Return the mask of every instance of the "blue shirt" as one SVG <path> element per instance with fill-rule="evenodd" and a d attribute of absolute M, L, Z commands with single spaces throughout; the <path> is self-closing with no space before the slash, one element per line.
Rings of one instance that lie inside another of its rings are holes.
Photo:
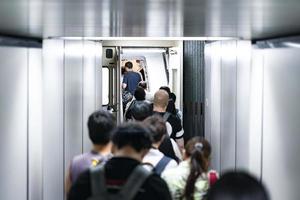
<path fill-rule="evenodd" d="M 126 73 L 125 72 L 123 79 L 123 83 L 125 83 L 127 85 L 125 89 L 125 90 L 129 91 L 133 96 L 135 90 L 136 90 L 137 87 L 139 82 L 141 81 L 141 77 L 139 73 L 131 71 L 130 71 Z"/>

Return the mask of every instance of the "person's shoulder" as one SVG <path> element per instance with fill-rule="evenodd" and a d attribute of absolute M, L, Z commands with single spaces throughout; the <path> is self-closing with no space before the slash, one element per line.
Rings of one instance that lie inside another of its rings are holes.
<path fill-rule="evenodd" d="M 165 181 L 158 175 L 154 173 L 149 176 L 150 177 L 146 180 L 145 185 L 145 190 L 149 192 L 149 194 L 153 195 L 153 197 L 155 197 L 159 199 L 171 199 L 171 195 L 170 194 L 169 189 Z"/>

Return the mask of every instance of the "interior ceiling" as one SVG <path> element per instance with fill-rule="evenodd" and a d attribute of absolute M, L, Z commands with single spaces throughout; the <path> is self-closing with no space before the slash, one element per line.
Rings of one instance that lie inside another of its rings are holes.
<path fill-rule="evenodd" d="M 0 7 L 0 34 L 5 35 L 43 38 L 54 37 L 128 37 L 235 37 L 246 39 L 260 39 L 296 35 L 300 33 L 300 0 L 1 0 Z"/>

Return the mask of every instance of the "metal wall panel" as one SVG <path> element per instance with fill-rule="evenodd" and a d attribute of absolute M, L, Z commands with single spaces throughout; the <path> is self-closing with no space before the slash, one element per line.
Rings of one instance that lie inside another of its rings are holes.
<path fill-rule="evenodd" d="M 14 199 L 23 200 L 27 200 L 27 163 L 27 150 L 28 130 L 27 117 L 28 103 L 27 99 L 28 95 L 28 87 L 27 48 L 22 48 L 0 47 L 0 108 L 1 106 L 0 115 L 0 156 L 1 160 L 0 171 L 0 200 L 9 200 Z"/>
<path fill-rule="evenodd" d="M 209 105 L 211 106 L 211 118 L 206 120 L 211 120 L 210 125 L 211 123 L 211 136 L 212 156 L 211 164 L 212 168 L 216 169 L 216 170 L 220 171 L 221 167 L 220 164 L 221 156 L 220 154 L 221 150 L 220 146 L 221 140 L 221 123 L 220 125 L 221 120 L 220 116 L 221 112 L 221 60 L 221 43 L 212 43 L 211 46 L 211 76 L 210 80 L 211 84 L 210 93 L 211 93 Z"/>
<path fill-rule="evenodd" d="M 28 160 L 29 164 L 28 191 L 28 200 L 41 200 L 42 198 L 42 150 L 41 152 L 42 146 L 42 57 L 42 53 L 41 49 L 28 49 L 28 56 L 29 60 L 28 64 L 29 70 L 28 76 L 29 82 L 29 97 L 28 122 L 28 132 L 29 136 L 28 145 L 29 156 Z"/>
<path fill-rule="evenodd" d="M 250 94 L 250 86 L 251 80 L 250 82 L 251 68 L 251 41 L 237 41 L 237 82 L 236 89 L 237 87 L 236 96 L 236 167 L 240 169 L 249 169 L 249 116 Z"/>
<path fill-rule="evenodd" d="M 299 158 L 300 146 L 299 144 L 300 138 L 299 132 L 300 128 L 299 118 L 300 120 L 300 109 L 299 105 L 300 89 L 299 90 L 300 81 L 299 77 L 300 73 L 299 63 L 300 63 L 300 49 L 270 49 L 265 51 L 264 64 L 264 90 L 263 113 L 263 169 L 262 173 L 263 181 L 267 183 L 271 193 L 274 200 L 287 199 L 299 199 L 300 195 L 299 185 L 300 175 L 299 171 L 300 165 L 300 156 Z"/>
<path fill-rule="evenodd" d="M 205 138 L 211 143 L 212 140 L 211 135 L 211 104 L 210 106 L 211 98 L 211 57 L 212 45 L 211 43 L 205 45 L 204 53 L 205 59 Z"/>
<path fill-rule="evenodd" d="M 64 143 L 65 155 L 64 159 L 65 165 L 65 170 L 67 171 L 69 167 L 69 163 L 72 158 L 76 155 L 82 153 L 83 139 L 83 127 L 82 125 L 83 121 L 82 117 L 83 113 L 83 53 L 83 41 L 65 41 L 64 58 L 64 90 L 65 88 L 64 97 L 64 134 L 65 138 Z"/>
<path fill-rule="evenodd" d="M 236 89 L 237 85 L 236 80 L 237 66 L 236 68 L 237 61 L 236 54 L 237 50 L 236 41 L 224 41 L 221 46 L 222 50 L 222 57 L 221 80 L 221 145 L 221 170 L 223 171 L 233 169 L 235 168 L 236 156 L 235 157 L 236 139 Z"/>
<path fill-rule="evenodd" d="M 64 197 L 64 142 L 64 71 L 64 42 L 61 40 L 44 40 L 43 43 L 43 200 L 62 200 Z"/>

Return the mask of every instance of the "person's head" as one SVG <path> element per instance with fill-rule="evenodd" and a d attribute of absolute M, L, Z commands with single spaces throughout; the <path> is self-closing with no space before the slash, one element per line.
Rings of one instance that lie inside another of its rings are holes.
<path fill-rule="evenodd" d="M 266 190 L 262 184 L 255 178 L 247 173 L 243 172 L 228 172 L 221 176 L 221 177 L 212 187 L 208 192 L 207 196 L 207 200 L 254 200 L 252 199 L 259 200 L 269 200 L 268 194 Z"/>
<path fill-rule="evenodd" d="M 116 153 L 120 152 L 125 149 L 130 150 L 126 152 L 131 152 L 140 156 L 141 160 L 147 153 L 151 147 L 152 143 L 152 139 L 150 131 L 146 128 L 143 127 L 141 123 L 133 122 L 129 122 L 131 123 L 126 123 L 119 126 L 116 129 L 113 133 L 112 138 L 114 153 Z M 132 155 L 124 155 L 129 157 Z"/>
<path fill-rule="evenodd" d="M 133 66 L 132 62 L 129 61 L 125 63 L 125 69 L 128 70 L 129 69 L 130 71 L 133 67 Z"/>
<path fill-rule="evenodd" d="M 163 90 L 165 90 L 168 94 L 169 96 L 171 93 L 171 91 L 169 87 L 167 86 L 162 86 L 158 89 Z"/>
<path fill-rule="evenodd" d="M 142 81 L 140 82 L 139 82 L 138 86 L 142 87 L 145 91 L 147 88 L 147 82 L 146 81 Z"/>
<path fill-rule="evenodd" d="M 87 125 L 88 125 L 89 136 L 91 140 L 94 145 L 105 145 L 109 143 L 110 139 L 111 133 L 116 126 L 116 122 L 115 119 L 113 115 L 107 111 L 101 110 L 100 110 L 93 113 L 89 116 Z"/>
<path fill-rule="evenodd" d="M 158 115 L 154 115 L 145 119 L 143 123 L 150 131 L 152 135 L 153 139 L 153 143 L 158 143 L 162 142 L 162 141 L 167 133 L 166 124 L 162 117 Z"/>
<path fill-rule="evenodd" d="M 138 86 L 135 91 L 134 94 L 135 99 L 139 101 L 141 101 L 145 100 L 145 96 L 146 96 L 145 90 L 141 87 Z"/>
<path fill-rule="evenodd" d="M 148 117 L 152 115 L 152 108 L 150 104 L 144 101 L 136 101 L 133 105 L 132 110 L 131 108 L 131 113 L 134 120 L 138 121 L 142 121 Z"/>
<path fill-rule="evenodd" d="M 153 103 L 154 108 L 159 108 L 165 111 L 168 105 L 169 100 L 169 96 L 167 92 L 164 90 L 161 89 L 159 90 L 154 94 L 154 98 Z"/>
<path fill-rule="evenodd" d="M 184 196 L 187 199 L 192 199 L 195 191 L 195 185 L 196 181 L 201 174 L 206 172 L 208 171 L 210 154 L 211 154 L 211 147 L 208 141 L 203 138 L 197 136 L 190 139 L 187 143 L 185 147 L 185 158 L 190 160 L 190 173 L 187 179 L 187 182 L 185 187 Z"/>
<path fill-rule="evenodd" d="M 170 93 L 169 96 L 169 98 L 173 100 L 174 104 L 176 101 L 176 95 L 174 93 Z"/>

